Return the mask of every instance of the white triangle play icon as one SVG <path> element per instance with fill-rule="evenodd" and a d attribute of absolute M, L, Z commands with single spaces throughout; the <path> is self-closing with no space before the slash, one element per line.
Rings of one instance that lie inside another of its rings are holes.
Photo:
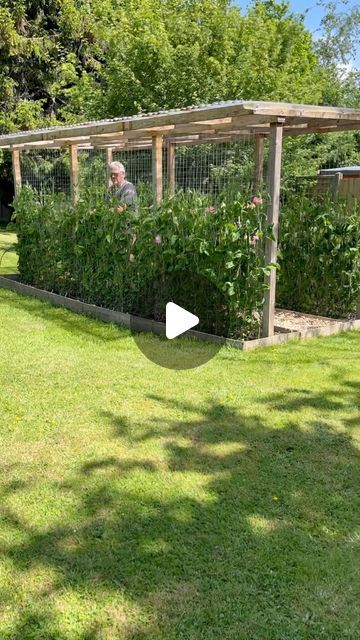
<path fill-rule="evenodd" d="M 198 317 L 172 302 L 166 303 L 166 337 L 169 339 L 173 339 L 187 331 L 195 326 L 200 322 Z"/>

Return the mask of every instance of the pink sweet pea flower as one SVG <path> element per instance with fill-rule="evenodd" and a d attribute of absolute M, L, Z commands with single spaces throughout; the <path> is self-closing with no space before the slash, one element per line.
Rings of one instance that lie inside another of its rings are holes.
<path fill-rule="evenodd" d="M 250 245 L 254 247 L 255 247 L 257 242 L 258 242 L 259 238 L 260 237 L 256 234 L 254 234 L 251 239 L 250 241 Z"/>
<path fill-rule="evenodd" d="M 155 244 L 160 245 L 162 241 L 161 235 L 159 234 L 157 234 L 154 239 Z"/>
<path fill-rule="evenodd" d="M 251 203 L 256 206 L 259 206 L 263 204 L 263 201 L 261 196 L 253 196 L 251 200 Z"/>
<path fill-rule="evenodd" d="M 206 211 L 206 213 L 214 214 L 218 211 L 217 210 L 215 207 L 211 206 L 212 207 L 208 207 L 205 211 Z"/>

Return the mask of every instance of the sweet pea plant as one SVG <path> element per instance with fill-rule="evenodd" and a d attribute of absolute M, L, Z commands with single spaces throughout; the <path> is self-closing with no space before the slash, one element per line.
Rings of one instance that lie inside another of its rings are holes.
<path fill-rule="evenodd" d="M 335 202 L 329 197 L 317 198 L 289 193 L 281 212 L 279 241 L 277 296 L 278 305 L 287 308 L 332 317 L 351 317 L 356 310 L 360 295 L 360 202 L 355 203 L 351 208 L 347 202 Z"/>
<path fill-rule="evenodd" d="M 266 217 L 262 200 L 239 197 L 215 206 L 208 197 L 193 193 L 183 193 L 165 199 L 160 207 L 142 207 L 138 217 L 127 211 L 125 215 L 118 214 L 113 204 L 100 200 L 94 206 L 93 199 L 85 197 L 72 208 L 62 195 L 50 196 L 39 202 L 34 192 L 24 187 L 15 203 L 20 277 L 24 282 L 88 302 L 118 310 L 146 316 L 155 308 L 148 296 L 154 294 L 153 288 L 144 294 L 148 282 L 158 282 L 159 311 L 155 313 L 157 319 L 163 319 L 165 298 L 170 295 L 191 309 L 194 284 L 191 277 L 182 278 L 183 272 L 196 274 L 211 282 L 221 294 L 221 302 L 208 299 L 204 292 L 202 300 L 204 315 L 213 331 L 222 326 L 222 317 L 227 317 L 231 336 L 238 338 L 258 336 L 265 290 L 264 241 L 273 232 L 266 225 Z"/>

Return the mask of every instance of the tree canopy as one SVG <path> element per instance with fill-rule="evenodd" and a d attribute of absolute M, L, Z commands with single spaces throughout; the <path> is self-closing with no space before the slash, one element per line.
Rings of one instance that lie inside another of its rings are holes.
<path fill-rule="evenodd" d="M 291 13 L 288 3 L 274 0 L 255 0 L 244 14 L 228 0 L 70 0 L 3 0 L 0 9 L 0 128 L 3 132 L 83 119 L 123 115 L 164 108 L 171 108 L 220 99 L 263 99 L 318 103 L 360 104 L 357 74 L 341 76 L 334 40 L 341 33 L 341 61 L 345 61 L 351 51 L 358 14 L 343 18 L 342 29 L 334 20 L 334 6 L 330 3 L 325 17 L 323 39 L 315 43 L 311 34 L 305 27 L 303 16 Z"/>

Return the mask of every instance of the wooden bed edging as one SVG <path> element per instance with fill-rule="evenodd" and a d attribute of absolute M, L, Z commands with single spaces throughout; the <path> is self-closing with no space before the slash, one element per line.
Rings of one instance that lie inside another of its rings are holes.
<path fill-rule="evenodd" d="M 0 276 L 0 288 L 4 288 L 25 296 L 30 296 L 49 303 L 55 306 L 66 308 L 76 313 L 87 315 L 105 322 L 116 324 L 130 329 L 130 322 L 132 318 L 132 327 L 139 331 L 151 332 L 165 337 L 165 324 L 160 322 L 139 317 L 133 317 L 129 314 L 116 311 L 110 309 L 87 303 L 28 285 L 19 282 L 18 275 L 12 275 Z M 296 339 L 302 339 L 320 336 L 325 336 L 349 330 L 360 329 L 360 319 L 356 320 L 336 322 L 326 327 L 317 327 L 304 330 L 287 331 L 280 327 L 281 332 L 273 336 L 245 341 L 222 337 L 193 330 L 186 332 L 184 336 L 208 342 L 224 344 L 241 350 L 248 351 L 258 348 L 280 344 Z"/>

